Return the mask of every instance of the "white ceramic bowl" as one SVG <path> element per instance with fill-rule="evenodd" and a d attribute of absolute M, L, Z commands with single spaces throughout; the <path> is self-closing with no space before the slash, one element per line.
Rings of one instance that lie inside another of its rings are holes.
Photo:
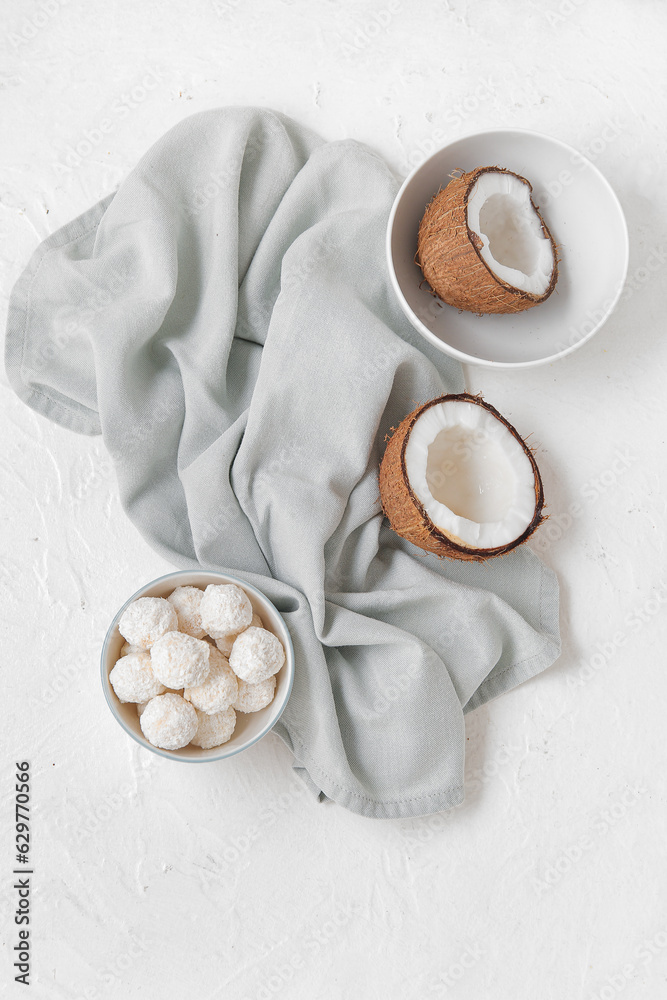
<path fill-rule="evenodd" d="M 253 745 L 271 730 L 283 712 L 291 692 L 294 674 L 294 652 L 290 634 L 282 617 L 272 603 L 257 589 L 243 580 L 216 572 L 198 571 L 178 571 L 155 580 L 134 593 L 118 611 L 110 625 L 103 646 L 101 658 L 101 678 L 105 698 L 115 718 L 126 732 L 147 750 L 169 759 L 193 763 L 214 761 L 233 756 Z M 260 616 L 265 627 L 279 638 L 285 648 L 286 662 L 276 676 L 276 692 L 273 700 L 266 708 L 254 713 L 237 713 L 236 727 L 230 740 L 221 746 L 207 750 L 190 745 L 180 750 L 170 751 L 155 747 L 145 738 L 141 730 L 135 704 L 121 704 L 109 683 L 109 673 L 119 657 L 124 640 L 117 627 L 120 617 L 128 604 L 141 597 L 167 597 L 176 587 L 190 585 L 204 589 L 208 584 L 235 583 L 246 592 L 256 613 Z"/>
<path fill-rule="evenodd" d="M 402 308 L 412 325 L 437 348 L 465 363 L 508 368 L 532 367 L 562 358 L 589 340 L 611 314 L 621 294 L 627 271 L 629 251 L 627 227 L 619 201 L 607 181 L 590 161 L 562 141 L 527 130 L 499 129 L 465 136 L 436 152 L 406 178 L 394 202 L 387 229 L 387 260 L 392 283 Z M 440 187 L 446 187 L 452 171 L 493 165 L 508 168 L 529 180 L 533 187 L 533 198 L 554 238 L 562 246 L 557 287 L 546 302 L 519 314 L 478 316 L 443 304 L 430 293 L 414 260 L 419 222 L 428 203 Z"/>

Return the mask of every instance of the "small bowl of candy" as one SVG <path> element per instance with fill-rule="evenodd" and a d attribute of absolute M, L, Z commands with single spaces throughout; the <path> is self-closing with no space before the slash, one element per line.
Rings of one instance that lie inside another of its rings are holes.
<path fill-rule="evenodd" d="M 119 609 L 108 630 L 101 654 L 101 678 L 106 701 L 121 727 L 142 746 L 162 756 L 191 763 L 217 760 L 235 755 L 260 740 L 276 724 L 290 697 L 294 674 L 294 652 L 288 628 L 274 605 L 253 585 L 222 573 L 202 571 L 178 571 L 162 577 L 141 588 Z"/>

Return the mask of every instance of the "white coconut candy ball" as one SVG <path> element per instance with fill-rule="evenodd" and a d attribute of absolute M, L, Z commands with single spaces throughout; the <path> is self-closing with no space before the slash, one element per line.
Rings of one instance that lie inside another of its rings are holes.
<path fill-rule="evenodd" d="M 118 629 L 122 636 L 132 645 L 147 649 L 164 634 L 178 629 L 178 619 L 175 608 L 165 598 L 143 597 L 133 602 L 125 609 L 118 623 Z"/>
<path fill-rule="evenodd" d="M 144 702 L 142 703 L 137 703 L 136 708 L 137 714 L 140 719 L 142 715 L 149 702 Z"/>
<path fill-rule="evenodd" d="M 215 639 L 222 638 L 231 634 L 240 632 L 248 627 L 252 621 L 253 611 L 249 598 L 241 588 L 234 584 L 223 585 L 211 584 L 205 589 L 200 608 L 202 626 L 208 634 Z"/>
<path fill-rule="evenodd" d="M 217 647 L 226 658 L 229 658 L 233 644 L 239 633 L 233 633 L 214 640 Z M 264 628 L 262 620 L 258 614 L 254 613 L 249 626 Z"/>
<path fill-rule="evenodd" d="M 203 639 L 206 633 L 201 623 L 200 606 L 203 595 L 203 591 L 193 586 L 183 586 L 176 588 L 166 599 L 172 604 L 176 611 L 178 619 L 178 630 L 199 639 Z"/>
<path fill-rule="evenodd" d="M 265 680 L 254 684 L 249 684 L 242 679 L 238 679 L 238 695 L 232 707 L 238 712 L 247 713 L 257 712 L 267 706 L 274 698 L 276 687 L 276 678 L 273 674 Z"/>
<path fill-rule="evenodd" d="M 186 688 L 182 696 L 198 710 L 206 714 L 213 714 L 223 711 L 232 705 L 238 694 L 238 681 L 227 660 L 217 648 L 210 648 L 210 668 L 209 673 L 204 682 L 199 686 Z"/>
<path fill-rule="evenodd" d="M 278 672 L 285 662 L 285 653 L 282 645 L 274 634 L 265 629 L 256 627 L 249 627 L 238 636 L 234 643 L 229 659 L 230 665 L 238 677 L 250 684 L 260 683 Z"/>
<path fill-rule="evenodd" d="M 118 699 L 123 703 L 134 703 L 145 702 L 164 692 L 165 688 L 155 676 L 152 667 L 151 656 L 148 651 L 143 650 L 138 653 L 131 653 L 119 659 L 109 673 L 109 681 Z"/>
<path fill-rule="evenodd" d="M 191 741 L 193 745 L 208 749 L 222 745 L 231 738 L 236 724 L 236 713 L 231 706 L 223 711 L 213 714 L 207 714 L 200 711 L 195 711 L 198 723 L 197 730 Z"/>
<path fill-rule="evenodd" d="M 174 693 L 167 693 L 152 699 L 145 708 L 140 717 L 140 727 L 147 740 L 153 745 L 162 749 L 175 750 L 188 745 L 196 734 L 198 722 L 195 709 L 179 695 Z"/>
<path fill-rule="evenodd" d="M 201 684 L 206 679 L 210 668 L 209 657 L 212 646 L 208 643 L 181 632 L 169 632 L 160 638 L 151 648 L 151 656 L 154 675 L 167 687 L 176 690 Z"/>

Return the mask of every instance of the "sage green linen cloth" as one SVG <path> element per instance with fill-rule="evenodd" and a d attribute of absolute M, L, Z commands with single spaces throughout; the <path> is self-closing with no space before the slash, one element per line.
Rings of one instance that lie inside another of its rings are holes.
<path fill-rule="evenodd" d="M 401 314 L 388 280 L 384 251 L 385 223 L 398 186 L 382 159 L 355 141 L 325 142 L 277 112 L 237 107 L 200 113 L 181 122 L 153 146 L 115 192 L 47 239 L 37 250 L 12 292 L 6 343 L 6 371 L 17 394 L 39 413 L 81 434 L 102 434 L 113 461 L 126 513 L 154 548 L 180 567 L 216 568 L 241 576 L 264 591 L 284 615 L 295 644 L 296 676 L 291 699 L 275 730 L 294 754 L 294 766 L 314 792 L 368 817 L 409 817 L 449 808 L 462 801 L 464 780 L 464 713 L 547 668 L 559 653 L 557 580 L 527 547 L 486 565 L 464 564 L 427 556 L 391 532 L 380 511 L 377 472 L 387 433 L 418 403 L 463 387 L 461 368 L 421 339 Z"/>

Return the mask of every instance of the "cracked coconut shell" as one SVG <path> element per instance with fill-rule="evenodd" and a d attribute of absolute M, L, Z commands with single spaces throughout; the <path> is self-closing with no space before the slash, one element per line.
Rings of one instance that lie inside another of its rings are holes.
<path fill-rule="evenodd" d="M 415 260 L 435 295 L 451 306 L 478 314 L 522 312 L 546 301 L 554 290 L 558 277 L 558 249 L 550 232 L 532 199 L 532 187 L 526 179 L 511 171 L 497 167 L 481 167 L 452 178 L 431 200 L 420 222 Z"/>
<path fill-rule="evenodd" d="M 478 396 L 464 393 L 444 395 L 419 406 L 404 418 L 390 438 L 380 467 L 379 484 L 383 511 L 394 531 L 423 550 L 458 560 L 482 562 L 510 551 L 527 540 L 543 521 L 544 494 L 539 470 L 531 450 L 511 424 L 492 406 Z M 429 467 L 432 445 L 444 457 L 439 470 Z M 466 516 L 483 509 L 484 503 L 492 515 L 491 520 Z M 456 499 L 453 510 L 443 502 L 443 489 Z M 493 521 L 493 515 L 500 511 L 498 496 L 502 499 L 503 516 Z"/>

